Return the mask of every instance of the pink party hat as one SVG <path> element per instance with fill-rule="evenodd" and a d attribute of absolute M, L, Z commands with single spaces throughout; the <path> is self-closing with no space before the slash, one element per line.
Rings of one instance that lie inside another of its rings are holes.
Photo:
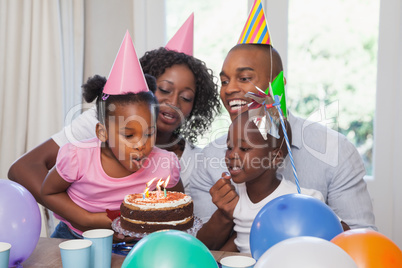
<path fill-rule="evenodd" d="M 194 13 L 192 13 L 189 17 L 170 40 L 165 47 L 166 49 L 184 53 L 188 55 L 193 56 L 193 42 L 194 36 L 193 38 L 194 26 Z"/>
<path fill-rule="evenodd" d="M 238 44 L 265 44 L 272 45 L 268 27 L 262 5 L 261 0 L 255 0 L 253 5 L 246 23 L 242 32 L 239 39 Z"/>
<path fill-rule="evenodd" d="M 128 93 L 138 93 L 144 91 L 149 91 L 144 75 L 137 56 L 134 47 L 132 40 L 128 31 L 127 31 L 125 35 L 122 43 L 113 65 L 106 83 L 102 92 L 107 95 L 120 95 Z"/>

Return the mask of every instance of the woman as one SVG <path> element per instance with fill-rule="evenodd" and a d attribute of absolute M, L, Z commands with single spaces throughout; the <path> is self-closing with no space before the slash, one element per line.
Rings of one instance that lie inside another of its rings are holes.
<path fill-rule="evenodd" d="M 213 81 L 212 71 L 206 67 L 203 62 L 191 56 L 162 48 L 160 48 L 146 53 L 140 60 L 144 73 L 149 73 L 157 78 L 157 89 L 155 94 L 161 106 L 157 124 L 158 129 L 156 143 L 158 147 L 175 152 L 179 158 L 182 166 L 181 177 L 186 189 L 189 183 L 189 176 L 191 164 L 194 160 L 194 155 L 199 149 L 192 144 L 205 132 L 212 122 L 214 115 L 220 111 L 220 103 L 217 90 L 217 86 Z M 95 109 L 91 108 L 82 114 L 69 125 L 51 138 L 19 158 L 10 168 L 8 175 L 10 179 L 19 183 L 28 189 L 33 195 L 38 203 L 44 204 L 40 197 L 40 189 L 43 181 L 50 169 L 54 166 L 59 148 L 72 139 L 81 140 L 94 137 L 95 126 L 97 122 Z"/>
<path fill-rule="evenodd" d="M 140 60 L 143 71 L 155 77 L 157 81 L 157 89 L 155 93 L 160 105 L 160 110 L 157 123 L 157 131 L 156 146 L 176 153 L 180 160 L 181 168 L 181 178 L 186 192 L 188 192 L 190 175 L 195 163 L 196 153 L 200 151 L 200 148 L 193 146 L 198 137 L 202 136 L 212 123 L 215 114 L 219 113 L 220 109 L 220 101 L 217 89 L 217 85 L 213 82 L 213 76 L 212 71 L 206 67 L 205 63 L 191 56 L 162 48 L 146 52 Z"/>

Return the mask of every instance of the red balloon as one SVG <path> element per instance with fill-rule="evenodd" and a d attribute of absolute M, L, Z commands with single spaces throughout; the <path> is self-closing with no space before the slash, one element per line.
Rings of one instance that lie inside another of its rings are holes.
<path fill-rule="evenodd" d="M 331 240 L 332 242 L 340 247 L 348 253 L 353 259 L 359 268 L 397 267 L 402 267 L 402 252 L 396 244 L 386 236 L 378 232 L 368 229 L 356 229 L 352 230 L 349 230 L 338 235 Z"/>

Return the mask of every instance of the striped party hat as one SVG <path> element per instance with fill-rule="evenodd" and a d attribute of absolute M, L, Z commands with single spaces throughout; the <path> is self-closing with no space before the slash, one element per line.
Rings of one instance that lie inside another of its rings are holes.
<path fill-rule="evenodd" d="M 255 0 L 253 5 L 246 23 L 242 32 L 239 39 L 238 44 L 263 44 L 272 45 L 272 42 L 270 36 L 268 27 L 262 5 L 261 0 Z"/>

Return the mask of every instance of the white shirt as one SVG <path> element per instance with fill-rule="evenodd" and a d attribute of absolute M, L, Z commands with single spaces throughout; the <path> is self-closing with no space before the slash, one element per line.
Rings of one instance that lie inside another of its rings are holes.
<path fill-rule="evenodd" d="M 233 214 L 235 226 L 234 225 L 234 230 L 237 234 L 235 241 L 237 248 L 241 253 L 250 253 L 250 233 L 252 224 L 258 213 L 267 203 L 276 198 L 283 195 L 295 193 L 299 193 L 297 191 L 296 185 L 288 180 L 282 179 L 278 187 L 269 195 L 258 203 L 253 203 L 250 199 L 247 193 L 247 188 L 245 183 L 238 184 L 238 188 L 239 200 L 236 206 Z M 324 198 L 322 194 L 318 191 L 310 189 L 301 188 L 301 193 L 307 195 L 314 197 L 324 202 Z"/>

